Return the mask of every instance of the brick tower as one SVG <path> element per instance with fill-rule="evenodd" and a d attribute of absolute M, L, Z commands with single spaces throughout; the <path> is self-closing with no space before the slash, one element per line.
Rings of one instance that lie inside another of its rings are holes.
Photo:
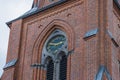
<path fill-rule="evenodd" d="M 0 80 L 120 80 L 120 0 L 34 0 L 32 8 L 27 12 L 23 15 L 7 23 L 10 29 L 10 34 L 8 50 L 7 57 L 6 65 L 4 67 L 4 72 Z"/>

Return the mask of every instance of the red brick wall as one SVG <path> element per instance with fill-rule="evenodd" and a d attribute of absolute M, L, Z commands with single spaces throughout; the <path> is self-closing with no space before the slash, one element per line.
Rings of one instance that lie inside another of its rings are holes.
<path fill-rule="evenodd" d="M 9 60 L 17 59 L 19 55 L 20 42 L 21 38 L 21 32 L 22 24 L 22 20 L 19 20 L 17 21 L 13 23 L 12 22 L 12 26 L 10 30 L 10 36 L 9 39 L 10 37 L 9 41 L 8 52 L 7 58 L 7 62 L 11 61 Z"/>
<path fill-rule="evenodd" d="M 15 68 L 11 68 L 9 69 L 4 71 L 3 76 L 2 74 L 1 80 L 14 80 L 15 78 Z"/>
<path fill-rule="evenodd" d="M 118 53 L 120 53 L 119 49 L 120 51 L 120 48 L 118 47 L 116 47 L 113 43 L 112 45 L 112 70 L 113 80 L 117 80 L 120 79 L 120 72 L 119 71 L 120 65 L 118 61 L 119 59 L 120 61 L 120 56 L 119 58 L 120 54 Z M 112 33 L 115 40 L 118 45 L 120 45 L 120 30 L 119 26 L 120 22 L 120 17 L 119 12 L 118 12 L 116 7 L 114 7 L 113 16 L 113 29 L 112 27 L 113 32 L 112 30 L 113 33 Z"/>
<path fill-rule="evenodd" d="M 50 0 L 44 0 L 43 7 L 45 7 L 46 6 L 54 3 L 59 1 L 61 0 L 52 0 L 54 1 Z"/>
<path fill-rule="evenodd" d="M 19 54 L 20 48 L 21 43 L 20 45 L 21 37 L 21 32 L 22 24 L 22 20 L 21 19 L 17 21 L 12 23 L 12 26 L 9 28 L 11 28 L 10 32 L 10 36 L 9 39 L 10 37 L 9 42 L 8 51 L 7 55 L 7 59 L 6 63 L 7 63 L 12 60 L 15 59 L 19 59 L 19 56 L 20 52 Z M 17 71 L 16 67 L 11 67 L 13 68 L 5 69 L 2 77 L 2 80 L 12 80 L 16 78 Z"/>
<path fill-rule="evenodd" d="M 96 35 L 88 39 L 87 40 L 83 39 L 85 33 L 93 29 L 98 28 L 100 29 L 102 26 L 103 30 L 104 28 L 105 27 L 100 25 L 105 25 L 106 29 L 109 29 L 112 33 L 115 38 L 115 39 L 120 46 L 120 38 L 118 37 L 120 33 L 119 31 L 120 31 L 118 27 L 117 27 L 120 21 L 117 17 L 119 17 L 119 15 L 117 16 L 113 13 L 112 8 L 113 10 L 113 6 L 109 6 L 113 4 L 112 0 L 109 2 L 105 4 L 107 4 L 105 9 L 101 9 L 102 4 L 101 3 L 99 7 L 98 4 L 98 0 L 72 0 L 65 3 L 50 9 L 31 16 L 22 20 L 20 20 L 13 22 L 11 28 L 9 44 L 7 62 L 10 60 L 15 59 L 13 58 L 18 59 L 17 66 L 16 64 L 15 69 L 11 68 L 5 71 L 2 77 L 2 80 L 15 80 L 13 79 L 20 80 L 44 80 L 46 76 L 46 71 L 42 69 L 34 69 L 30 67 L 30 65 L 36 63 L 40 63 L 41 61 L 42 49 L 45 42 L 47 38 L 54 29 L 59 29 L 63 30 L 66 34 L 68 38 L 68 49 L 69 51 L 73 49 L 74 49 L 74 52 L 68 57 L 67 80 L 94 80 L 97 73 L 100 65 L 102 65 L 102 61 L 109 71 L 113 79 L 114 80 L 119 80 L 118 64 L 117 60 L 119 55 L 119 48 L 116 47 L 112 42 L 110 37 L 106 32 L 101 36 L 99 30 Z M 98 11 L 102 11 L 106 15 L 105 19 L 104 18 L 102 12 L 101 13 Z M 101 54 L 99 51 L 101 50 L 102 49 L 104 53 Z M 100 40 L 102 36 L 104 40 L 103 39 L 100 43 Z M 99 47 L 101 43 L 103 47 Z M 99 22 L 99 19 L 103 21 Z M 104 23 L 103 19 L 104 20 L 106 20 Z M 104 24 L 101 23 L 103 22 Z M 15 77 L 12 76 L 14 75 Z M 7 79 L 10 78 L 12 79 Z"/>

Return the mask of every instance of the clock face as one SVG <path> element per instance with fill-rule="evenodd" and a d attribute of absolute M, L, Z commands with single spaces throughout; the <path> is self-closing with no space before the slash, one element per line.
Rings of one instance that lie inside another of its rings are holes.
<path fill-rule="evenodd" d="M 46 48 L 49 53 L 56 53 L 58 50 L 59 49 L 63 46 L 66 40 L 65 36 L 61 35 L 58 35 L 54 37 L 48 41 Z"/>

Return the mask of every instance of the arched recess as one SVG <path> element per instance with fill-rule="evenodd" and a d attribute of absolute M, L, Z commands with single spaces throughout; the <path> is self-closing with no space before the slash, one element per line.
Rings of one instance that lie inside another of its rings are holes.
<path fill-rule="evenodd" d="M 37 62 L 38 63 L 42 62 L 41 61 L 41 57 L 42 55 L 41 52 L 42 54 L 42 49 L 46 40 L 51 33 L 56 29 L 59 29 L 65 32 L 67 36 L 68 40 L 68 51 L 70 51 L 74 49 L 74 34 L 73 27 L 68 24 L 67 22 L 62 20 L 57 19 L 52 21 L 51 21 L 44 29 L 40 34 L 36 40 L 33 48 L 33 54 L 32 63 L 30 64 L 33 64 Z M 71 56 L 69 56 L 68 59 L 67 63 L 69 71 L 68 69 L 67 72 L 68 76 L 67 74 L 67 80 L 70 80 L 69 76 L 70 77 L 69 73 L 70 75 L 70 70 L 71 60 Z M 41 70 L 39 74 L 40 74 L 39 77 L 39 78 L 43 78 L 44 77 L 43 74 L 45 74 L 43 70 Z M 37 76 L 35 74 L 37 73 L 38 75 L 37 71 L 34 71 L 33 76 L 33 77 Z"/>

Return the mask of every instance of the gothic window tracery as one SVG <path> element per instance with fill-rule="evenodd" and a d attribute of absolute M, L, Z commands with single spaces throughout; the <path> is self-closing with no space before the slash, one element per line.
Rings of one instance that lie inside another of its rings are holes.
<path fill-rule="evenodd" d="M 66 47 L 67 45 L 67 39 L 66 34 L 62 31 L 58 29 L 57 29 L 53 31 L 48 38 L 45 43 L 43 48 L 42 55 L 42 62 L 40 63 L 45 64 L 47 65 L 46 68 L 46 73 L 47 71 L 46 76 L 46 80 L 53 80 L 53 78 L 56 80 L 66 80 L 67 66 L 67 57 L 68 51 Z M 46 63 L 45 61 L 47 57 L 51 57 L 51 60 L 49 60 L 48 59 L 47 64 Z"/>

